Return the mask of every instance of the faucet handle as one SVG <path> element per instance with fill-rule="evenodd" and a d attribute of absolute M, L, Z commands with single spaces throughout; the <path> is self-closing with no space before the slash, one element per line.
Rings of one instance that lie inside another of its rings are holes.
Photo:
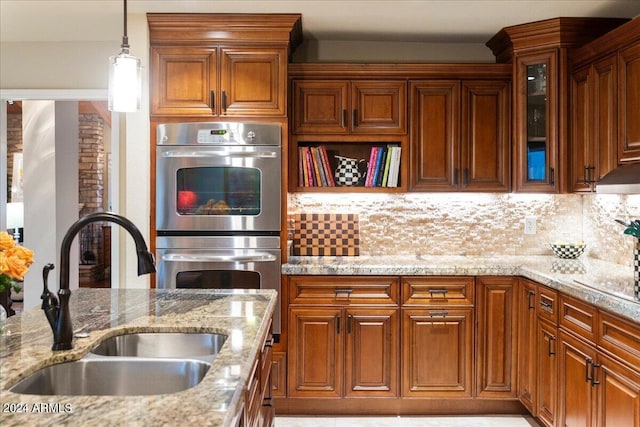
<path fill-rule="evenodd" d="M 43 268 L 43 292 L 41 298 L 43 301 L 43 309 L 46 304 L 51 304 L 57 307 L 58 301 L 56 297 L 51 294 L 48 288 L 48 276 L 51 270 L 55 268 L 54 264 L 48 262 Z"/>

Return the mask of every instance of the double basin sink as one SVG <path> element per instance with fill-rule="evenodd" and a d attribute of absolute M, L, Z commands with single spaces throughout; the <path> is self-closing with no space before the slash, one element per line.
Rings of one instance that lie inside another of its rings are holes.
<path fill-rule="evenodd" d="M 112 396 L 153 395 L 173 393 L 188 389 L 200 383 L 226 340 L 227 335 L 211 333 L 135 333 L 111 337 L 102 342 L 83 358 L 76 361 L 52 365 L 38 370 L 14 386 L 9 390 L 15 393 L 38 395 L 93 395 Z"/>

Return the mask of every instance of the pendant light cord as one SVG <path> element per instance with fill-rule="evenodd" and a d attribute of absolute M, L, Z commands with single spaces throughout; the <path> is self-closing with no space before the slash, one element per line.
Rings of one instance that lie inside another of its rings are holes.
<path fill-rule="evenodd" d="M 124 0 L 124 29 L 121 48 L 125 53 L 129 53 L 129 49 L 130 47 L 128 43 L 127 28 L 127 0 Z"/>

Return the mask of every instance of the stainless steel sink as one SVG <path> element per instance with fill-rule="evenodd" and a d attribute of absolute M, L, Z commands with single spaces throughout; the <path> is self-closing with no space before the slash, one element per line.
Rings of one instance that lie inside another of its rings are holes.
<path fill-rule="evenodd" d="M 111 337 L 104 341 L 92 350 L 91 353 L 103 356 L 153 357 L 164 358 L 192 358 L 202 356 L 208 361 L 215 357 L 228 337 L 224 334 L 208 333 L 136 333 Z"/>
<path fill-rule="evenodd" d="M 188 389 L 200 383 L 210 367 L 209 363 L 198 360 L 123 358 L 91 358 L 48 366 L 37 371 L 10 389 L 14 393 L 38 395 L 113 395 L 121 396 L 138 395 L 153 395 L 173 393 Z"/>

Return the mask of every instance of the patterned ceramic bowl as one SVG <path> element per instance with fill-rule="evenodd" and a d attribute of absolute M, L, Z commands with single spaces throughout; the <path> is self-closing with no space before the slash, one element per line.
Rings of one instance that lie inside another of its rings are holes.
<path fill-rule="evenodd" d="M 567 259 L 573 259 L 577 258 L 582 255 L 587 245 L 583 243 L 551 243 L 550 245 L 552 249 L 556 256 L 560 258 Z"/>

